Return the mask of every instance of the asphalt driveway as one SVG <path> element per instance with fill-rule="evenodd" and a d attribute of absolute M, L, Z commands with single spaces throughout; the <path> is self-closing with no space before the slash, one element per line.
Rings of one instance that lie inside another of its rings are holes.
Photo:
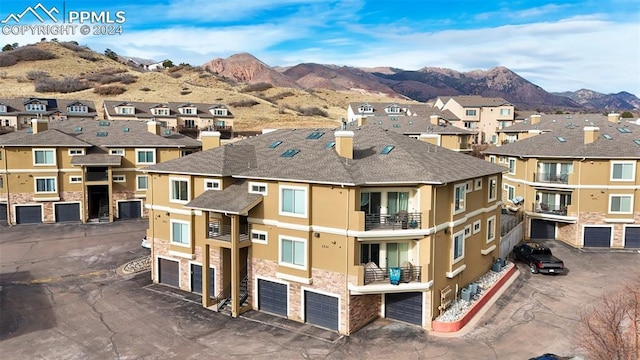
<path fill-rule="evenodd" d="M 560 276 L 530 275 L 524 265 L 520 266 L 521 274 L 466 335 L 454 337 L 435 336 L 413 326 L 382 319 L 371 324 L 350 337 L 341 336 L 256 312 L 250 312 L 245 317 L 236 319 L 204 309 L 187 294 L 151 284 L 149 272 L 121 276 L 116 271 L 122 264 L 149 254 L 139 246 L 148 222 L 141 220 L 101 225 L 45 225 L 0 227 L 0 359 L 210 359 L 227 358 L 250 359 L 344 359 L 525 359 L 546 352 L 567 356 L 584 356 L 575 346 L 573 337 L 580 309 L 597 302 L 599 296 L 622 285 L 627 280 L 640 275 L 640 254 L 636 252 L 592 252 L 576 250 L 555 242 L 547 242 L 555 254 L 565 261 L 569 274 Z"/>

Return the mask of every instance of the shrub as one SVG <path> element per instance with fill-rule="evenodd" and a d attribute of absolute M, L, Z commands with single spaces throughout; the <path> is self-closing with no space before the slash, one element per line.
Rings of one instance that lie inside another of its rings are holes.
<path fill-rule="evenodd" d="M 86 48 L 81 46 L 76 42 L 75 41 L 71 41 L 69 42 L 59 42 L 59 45 L 70 50 L 77 52 L 82 52 L 86 51 Z"/>
<path fill-rule="evenodd" d="M 181 93 L 179 94 L 183 95 L 187 95 L 193 92 L 190 90 L 183 90 L 179 92 Z"/>
<path fill-rule="evenodd" d="M 92 52 L 86 51 L 79 51 L 78 53 L 77 51 L 77 56 L 83 59 L 94 62 L 100 60 L 100 58 L 95 56 L 94 55 Z"/>
<path fill-rule="evenodd" d="M 2 52 L 4 53 L 0 53 L 0 67 L 6 67 L 14 65 L 18 63 L 18 59 L 14 56 L 9 53 L 8 53 Z"/>
<path fill-rule="evenodd" d="M 136 82 L 137 77 L 131 74 L 126 73 L 125 74 L 126 70 L 118 69 L 107 69 L 97 73 L 87 76 L 87 80 L 98 83 L 103 85 L 112 83 L 116 82 L 120 82 L 124 84 L 128 84 Z"/>
<path fill-rule="evenodd" d="M 124 87 L 115 85 L 108 85 L 106 86 L 102 86 L 94 88 L 94 93 L 98 94 L 99 95 L 119 95 L 125 92 L 127 90 Z"/>
<path fill-rule="evenodd" d="M 32 46 L 26 46 L 17 49 L 0 54 L 0 57 L 10 55 L 16 58 L 18 62 L 23 61 L 28 61 L 47 60 L 57 58 L 54 54 L 48 51 Z"/>
<path fill-rule="evenodd" d="M 244 87 L 241 91 L 242 92 L 258 92 L 267 90 L 274 87 L 273 86 L 273 85 L 263 82 L 262 82 L 254 84 L 250 84 Z"/>
<path fill-rule="evenodd" d="M 182 74 L 177 72 L 173 72 L 169 73 L 169 76 L 173 78 L 178 78 L 182 77 Z"/>
<path fill-rule="evenodd" d="M 146 92 L 151 91 L 151 89 L 147 87 L 144 87 L 139 90 L 142 91 Z"/>
<path fill-rule="evenodd" d="M 255 100 L 240 100 L 238 101 L 230 102 L 229 105 L 233 107 L 251 107 L 256 105 L 260 103 L 259 102 Z"/>
<path fill-rule="evenodd" d="M 122 74 L 119 78 L 120 83 L 125 84 L 129 84 L 134 83 L 137 81 L 137 77 L 131 74 L 125 73 L 127 74 Z"/>
<path fill-rule="evenodd" d="M 61 79 L 54 79 L 46 77 L 44 78 L 39 78 L 35 83 L 35 90 L 38 92 L 50 92 L 69 93 L 84 90 L 90 88 L 90 85 L 78 78 L 72 77 L 65 77 Z"/>
<path fill-rule="evenodd" d="M 300 113 L 305 116 L 317 116 L 328 117 L 328 113 L 325 111 L 317 107 L 297 107 L 296 110 Z"/>
<path fill-rule="evenodd" d="M 26 74 L 26 78 L 29 80 L 37 80 L 41 78 L 45 78 L 50 76 L 49 75 L 46 71 L 33 70 L 35 71 L 28 71 Z"/>

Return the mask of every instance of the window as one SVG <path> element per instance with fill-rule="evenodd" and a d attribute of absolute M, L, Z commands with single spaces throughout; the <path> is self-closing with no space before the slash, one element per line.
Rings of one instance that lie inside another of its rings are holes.
<path fill-rule="evenodd" d="M 482 189 L 482 182 L 483 184 L 482 178 L 480 178 L 475 180 L 475 184 L 474 191 L 477 191 Z"/>
<path fill-rule="evenodd" d="M 266 183 L 262 183 L 250 182 L 249 185 L 249 193 L 267 195 L 267 185 Z"/>
<path fill-rule="evenodd" d="M 219 108 L 217 109 L 213 109 L 213 115 L 216 116 L 226 116 L 227 114 L 227 109 Z"/>
<path fill-rule="evenodd" d="M 634 181 L 635 177 L 635 162 L 612 162 L 611 167 L 611 181 Z"/>
<path fill-rule="evenodd" d="M 171 237 L 170 241 L 172 245 L 186 246 L 190 246 L 190 224 L 187 222 L 176 220 L 171 220 Z"/>
<path fill-rule="evenodd" d="M 181 114 L 194 114 L 196 113 L 196 109 L 192 107 L 183 107 L 179 109 L 179 110 Z"/>
<path fill-rule="evenodd" d="M 7 106 L 3 104 L 1 105 L 0 106 L 0 113 L 6 113 L 7 111 Z"/>
<path fill-rule="evenodd" d="M 466 191 L 466 184 L 467 183 L 455 186 L 454 191 L 454 214 L 456 214 L 464 211 L 465 209 Z"/>
<path fill-rule="evenodd" d="M 33 151 L 34 165 L 56 165 L 55 156 L 55 149 L 34 149 Z"/>
<path fill-rule="evenodd" d="M 84 105 L 72 105 L 67 107 L 67 111 L 70 113 L 87 113 L 88 111 L 88 107 Z"/>
<path fill-rule="evenodd" d="M 194 128 L 196 127 L 195 122 L 195 120 L 191 119 L 185 119 L 184 122 L 184 127 L 187 128 Z"/>
<path fill-rule="evenodd" d="M 468 116 L 476 116 L 477 112 L 475 109 L 467 109 L 465 113 L 467 117 Z"/>
<path fill-rule="evenodd" d="M 516 172 L 516 159 L 514 158 L 509 158 L 508 161 L 508 166 L 509 168 L 508 173 L 514 175 Z"/>
<path fill-rule="evenodd" d="M 0 175 L 0 189 L 4 188 L 4 180 L 3 176 Z"/>
<path fill-rule="evenodd" d="M 109 154 L 112 155 L 124 156 L 125 154 L 125 150 L 123 149 L 110 149 Z"/>
<path fill-rule="evenodd" d="M 154 115 L 166 116 L 169 115 L 169 109 L 165 108 L 155 108 L 151 110 Z"/>
<path fill-rule="evenodd" d="M 204 182 L 204 189 L 205 191 L 210 190 L 220 190 L 221 188 L 221 180 L 217 179 L 206 179 Z"/>
<path fill-rule="evenodd" d="M 189 201 L 189 184 L 188 180 L 184 179 L 170 179 L 170 201 L 172 202 L 185 203 Z"/>
<path fill-rule="evenodd" d="M 26 110 L 29 111 L 45 111 L 46 109 L 45 105 L 44 104 L 36 103 L 26 104 Z"/>
<path fill-rule="evenodd" d="M 68 153 L 69 156 L 84 155 L 85 153 L 84 149 L 70 149 L 69 148 Z"/>
<path fill-rule="evenodd" d="M 286 187 L 282 186 L 280 190 L 281 191 L 280 202 L 280 214 L 285 215 L 301 217 L 306 217 L 307 211 L 306 207 L 307 205 L 306 192 L 306 188 L 298 187 Z"/>
<path fill-rule="evenodd" d="M 496 194 L 497 188 L 497 177 L 491 177 L 489 178 L 488 189 L 488 201 L 495 201 L 497 197 L 497 192 Z"/>
<path fill-rule="evenodd" d="M 120 182 L 118 183 L 126 182 L 126 176 L 124 175 L 113 175 L 113 182 Z"/>
<path fill-rule="evenodd" d="M 138 191 L 147 190 L 148 188 L 148 176 L 146 175 L 138 175 L 136 178 L 136 188 Z"/>
<path fill-rule="evenodd" d="M 464 236 L 467 237 L 471 235 L 471 225 L 466 225 L 464 229 Z"/>
<path fill-rule="evenodd" d="M 280 250 L 279 252 L 280 256 L 279 261 L 281 265 L 302 269 L 306 269 L 306 262 L 307 258 L 306 253 L 306 240 L 299 238 L 280 237 Z"/>
<path fill-rule="evenodd" d="M 609 202 L 609 212 L 611 213 L 628 214 L 632 214 L 633 204 L 633 195 L 610 195 Z"/>
<path fill-rule="evenodd" d="M 35 192 L 38 193 L 55 193 L 56 191 L 56 178 L 35 178 Z"/>
<path fill-rule="evenodd" d="M 489 157 L 489 161 L 492 163 L 496 163 L 496 156 L 494 155 L 490 155 Z"/>
<path fill-rule="evenodd" d="M 506 200 L 516 199 L 515 198 L 515 187 L 505 184 L 504 187 L 507 196 Z"/>
<path fill-rule="evenodd" d="M 82 177 L 80 176 L 70 176 L 69 178 L 69 182 L 72 183 L 81 183 L 82 181 Z"/>
<path fill-rule="evenodd" d="M 251 233 L 251 238 L 253 243 L 257 243 L 266 244 L 268 243 L 268 233 L 264 231 L 252 230 Z"/>
<path fill-rule="evenodd" d="M 500 109 L 500 115 L 506 116 L 504 115 L 509 115 L 511 114 L 511 110 L 509 109 Z"/>
<path fill-rule="evenodd" d="M 486 242 L 488 243 L 494 240 L 495 240 L 496 235 L 495 237 L 496 231 L 495 233 L 496 223 L 496 216 L 493 216 L 487 219 L 487 238 Z"/>
<path fill-rule="evenodd" d="M 476 234 L 480 232 L 481 230 L 481 222 L 482 221 L 478 220 L 473 223 L 473 234 Z"/>
<path fill-rule="evenodd" d="M 464 231 L 462 231 L 455 234 L 454 233 L 453 239 L 452 250 L 453 256 L 452 258 L 453 262 L 451 263 L 455 263 L 463 259 L 464 255 L 464 246 L 465 240 Z"/>
<path fill-rule="evenodd" d="M 500 163 L 504 163 L 506 162 L 506 158 L 503 156 L 499 156 L 498 161 Z"/>
<path fill-rule="evenodd" d="M 137 164 L 155 164 L 155 150 L 153 149 L 136 149 L 136 156 Z"/>

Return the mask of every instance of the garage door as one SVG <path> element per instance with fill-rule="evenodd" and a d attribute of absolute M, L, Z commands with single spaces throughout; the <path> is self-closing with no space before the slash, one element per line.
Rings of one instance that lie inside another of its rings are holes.
<path fill-rule="evenodd" d="M 423 293 L 419 292 L 412 292 L 410 293 L 390 293 L 385 295 L 385 317 L 417 325 L 422 325 L 422 303 Z"/>
<path fill-rule="evenodd" d="M 7 204 L 0 204 L 0 223 L 6 223 L 7 221 Z"/>
<path fill-rule="evenodd" d="M 179 262 L 160 258 L 158 261 L 158 265 L 159 281 L 160 283 L 176 287 L 179 287 Z"/>
<path fill-rule="evenodd" d="M 55 208 L 55 214 L 56 222 L 76 222 L 80 221 L 80 204 L 76 203 L 70 203 L 68 204 L 54 204 Z"/>
<path fill-rule="evenodd" d="M 531 219 L 531 232 L 530 239 L 555 239 L 555 222 L 537 219 Z"/>
<path fill-rule="evenodd" d="M 195 293 L 202 294 L 202 266 L 195 264 L 191 264 L 191 291 Z M 214 269 L 210 267 L 210 288 L 209 293 L 212 298 L 216 296 L 214 289 L 215 279 Z"/>
<path fill-rule="evenodd" d="M 260 279 L 258 281 L 258 302 L 259 310 L 275 314 L 286 317 L 288 312 L 287 309 L 287 285 Z"/>
<path fill-rule="evenodd" d="M 584 247 L 610 247 L 611 237 L 611 227 L 584 227 Z"/>
<path fill-rule="evenodd" d="M 305 291 L 304 297 L 305 301 L 305 321 L 308 323 L 332 330 L 338 330 L 338 314 L 339 312 L 338 297 L 330 296 L 309 291 Z"/>
<path fill-rule="evenodd" d="M 625 248 L 640 248 L 640 227 L 626 227 L 625 230 Z"/>
<path fill-rule="evenodd" d="M 141 201 L 124 201 L 118 203 L 118 213 L 119 219 L 132 219 L 141 217 Z"/>
<path fill-rule="evenodd" d="M 42 223 L 42 207 L 38 205 L 36 206 L 16 206 L 16 223 L 19 224 Z"/>

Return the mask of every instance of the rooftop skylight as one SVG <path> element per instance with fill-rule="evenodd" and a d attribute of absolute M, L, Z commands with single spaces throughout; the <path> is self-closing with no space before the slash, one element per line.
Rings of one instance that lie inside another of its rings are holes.
<path fill-rule="evenodd" d="M 272 149 L 278 147 L 282 142 L 283 141 L 275 141 L 269 145 L 269 149 L 270 148 Z"/>
<path fill-rule="evenodd" d="M 567 141 L 566 140 L 564 137 L 558 136 L 556 138 L 559 142 L 563 143 Z"/>
<path fill-rule="evenodd" d="M 300 152 L 300 150 L 294 149 L 289 149 L 280 155 L 281 157 L 290 158 L 294 156 L 298 153 Z"/>
<path fill-rule="evenodd" d="M 618 127 L 617 130 L 621 133 L 630 133 L 633 132 L 629 129 L 625 127 Z"/>
<path fill-rule="evenodd" d="M 310 139 L 318 139 L 324 135 L 324 132 L 314 132 L 310 134 L 305 138 Z"/>
<path fill-rule="evenodd" d="M 97 125 L 102 126 L 110 126 L 110 122 L 108 121 L 99 121 L 99 124 Z"/>
<path fill-rule="evenodd" d="M 607 134 L 603 134 L 603 137 L 608 140 L 612 140 L 613 138 L 611 135 Z"/>
<path fill-rule="evenodd" d="M 107 132 L 100 131 L 96 133 L 96 136 L 99 137 L 106 137 L 108 136 L 108 132 Z"/>
<path fill-rule="evenodd" d="M 381 154 L 386 155 L 390 153 L 390 152 L 396 147 L 392 145 L 388 145 L 384 147 L 380 153 Z"/>
<path fill-rule="evenodd" d="M 75 129 L 75 132 L 82 132 L 82 128 L 83 129 L 81 126 L 77 126 Z"/>
<path fill-rule="evenodd" d="M 164 135 L 166 136 L 170 136 L 171 134 L 171 130 L 167 129 L 164 130 Z"/>
<path fill-rule="evenodd" d="M 123 132 L 128 132 L 131 130 L 127 127 L 124 127 L 123 130 Z"/>
<path fill-rule="evenodd" d="M 640 139 L 636 139 L 632 141 L 637 145 L 640 146 Z"/>
<path fill-rule="evenodd" d="M 325 146 L 325 148 L 331 148 L 335 147 L 335 141 L 332 141 L 328 142 Z"/>

